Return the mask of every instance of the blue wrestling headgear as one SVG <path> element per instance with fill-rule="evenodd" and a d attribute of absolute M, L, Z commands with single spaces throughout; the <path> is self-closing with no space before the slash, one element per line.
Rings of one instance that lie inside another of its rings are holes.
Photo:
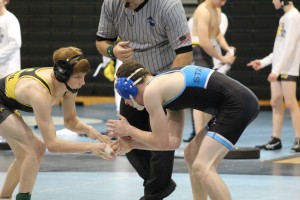
<path fill-rule="evenodd" d="M 140 82 L 143 78 L 144 77 L 141 77 L 134 82 L 130 79 L 132 77 L 140 71 L 144 69 L 142 68 L 140 68 L 135 71 L 128 77 L 123 77 L 117 78 L 115 84 L 115 88 L 120 96 L 126 99 L 132 99 L 129 97 L 135 98 L 138 92 L 138 90 L 136 84 Z"/>

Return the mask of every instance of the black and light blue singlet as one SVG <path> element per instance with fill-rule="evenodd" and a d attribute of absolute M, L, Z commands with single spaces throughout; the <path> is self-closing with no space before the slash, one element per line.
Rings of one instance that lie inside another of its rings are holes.
<path fill-rule="evenodd" d="M 216 133 L 227 139 L 233 144 L 235 144 L 242 133 L 247 126 L 258 114 L 259 108 L 257 97 L 246 87 L 237 81 L 227 76 L 208 68 L 201 67 L 193 65 L 190 65 L 178 70 L 169 71 L 162 74 L 180 72 L 184 75 L 185 84 L 180 93 L 174 98 L 163 104 L 164 109 L 177 110 L 191 108 L 199 110 L 214 116 L 214 117 L 209 123 L 209 128 L 207 132 Z"/>

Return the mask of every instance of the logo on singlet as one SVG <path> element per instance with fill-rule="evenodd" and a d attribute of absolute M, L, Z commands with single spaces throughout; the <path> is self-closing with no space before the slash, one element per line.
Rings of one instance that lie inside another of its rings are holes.
<path fill-rule="evenodd" d="M 16 74 L 12 74 L 8 77 L 8 81 L 11 81 L 9 80 L 14 79 L 15 75 Z"/>
<path fill-rule="evenodd" d="M 195 69 L 194 76 L 194 80 L 193 78 L 194 82 L 199 83 L 200 81 L 200 76 L 202 72 L 202 68 L 198 67 Z"/>
<path fill-rule="evenodd" d="M 0 107 L 0 113 L 4 111 L 4 108 Z"/>

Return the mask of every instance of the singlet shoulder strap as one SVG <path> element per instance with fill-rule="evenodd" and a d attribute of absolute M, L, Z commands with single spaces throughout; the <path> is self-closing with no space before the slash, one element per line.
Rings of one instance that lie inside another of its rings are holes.
<path fill-rule="evenodd" d="M 43 70 L 49 69 L 52 67 L 46 67 L 42 68 L 30 68 L 27 70 L 22 71 L 19 76 L 19 78 L 31 78 L 41 83 L 43 87 L 47 88 L 50 94 L 51 94 L 51 91 L 49 86 L 47 82 L 38 75 L 37 72 Z"/>

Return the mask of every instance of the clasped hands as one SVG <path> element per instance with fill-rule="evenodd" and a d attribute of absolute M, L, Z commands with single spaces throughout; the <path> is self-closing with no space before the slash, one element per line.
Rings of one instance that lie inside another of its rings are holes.
<path fill-rule="evenodd" d="M 127 137 L 126 132 L 126 127 L 130 127 L 130 125 L 127 120 L 123 116 L 119 115 L 118 114 L 119 120 L 108 120 L 107 124 L 108 128 L 107 130 L 111 133 L 107 135 L 100 134 L 97 130 L 92 127 L 91 126 L 87 134 L 86 135 L 91 138 L 97 139 L 100 143 L 94 143 L 94 147 L 92 151 L 94 154 L 104 159 L 109 160 L 113 159 L 117 156 L 122 154 L 127 153 L 132 150 L 133 139 L 131 137 Z M 117 138 L 117 140 L 113 142 L 112 138 Z"/>
<path fill-rule="evenodd" d="M 132 127 L 131 126 L 128 122 L 126 118 L 119 114 L 117 114 L 118 120 L 108 120 L 106 124 L 108 128 L 107 129 L 108 132 L 111 132 L 107 135 L 112 138 L 117 138 L 117 140 L 110 145 L 114 145 L 114 147 L 118 147 L 116 149 L 115 155 L 119 155 L 122 154 L 127 153 L 132 150 L 133 146 L 134 139 L 133 139 L 127 134 L 129 133 L 128 128 Z"/>
<path fill-rule="evenodd" d="M 89 127 L 88 131 L 86 131 L 85 135 L 90 138 L 98 140 L 99 142 L 93 144 L 91 151 L 91 152 L 100 157 L 106 160 L 110 160 L 121 154 L 126 153 L 131 150 L 127 149 L 129 148 L 127 143 L 125 142 L 130 140 L 128 139 L 119 139 L 115 141 L 111 139 L 115 136 L 106 135 L 102 134 L 95 129 L 94 127 L 90 126 Z"/>

